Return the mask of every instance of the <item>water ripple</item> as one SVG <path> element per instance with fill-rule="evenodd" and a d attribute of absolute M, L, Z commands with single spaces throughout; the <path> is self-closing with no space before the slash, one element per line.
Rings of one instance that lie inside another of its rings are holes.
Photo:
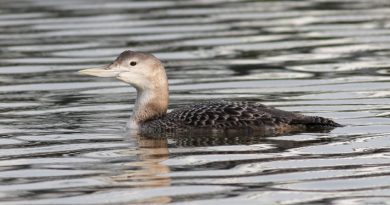
<path fill-rule="evenodd" d="M 245 1 L 241 0 L 181 1 L 104 1 L 72 0 L 68 1 L 28 0 L 16 1 L 4 0 L 0 11 L 0 204 L 275 204 L 388 204 L 390 189 L 389 177 L 390 165 L 390 111 L 390 70 L 389 3 L 382 0 Z M 210 136 L 205 134 L 167 137 L 134 135 L 123 130 L 133 108 L 136 91 L 125 84 L 108 79 L 99 79 L 78 75 L 76 70 L 107 64 L 125 49 L 150 52 L 162 60 L 166 67 L 170 85 L 170 109 L 189 103 L 213 99 L 258 101 L 281 109 L 332 118 L 345 126 L 326 132 L 311 132 L 267 137 L 240 133 Z"/>

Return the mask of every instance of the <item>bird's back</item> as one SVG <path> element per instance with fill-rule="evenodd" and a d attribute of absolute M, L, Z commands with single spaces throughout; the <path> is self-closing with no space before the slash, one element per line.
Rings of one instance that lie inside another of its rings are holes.
<path fill-rule="evenodd" d="M 307 116 L 277 109 L 257 103 L 248 102 L 242 101 L 238 102 L 220 101 L 214 102 L 207 102 L 189 105 L 176 109 L 162 117 L 144 122 L 142 126 L 143 130 L 158 130 L 162 131 L 167 130 L 173 131 L 178 130 L 198 129 L 207 130 L 247 129 L 266 131 L 273 131 L 283 133 L 298 131 L 311 128 L 329 128 L 341 126 L 330 119 L 314 116 Z"/>

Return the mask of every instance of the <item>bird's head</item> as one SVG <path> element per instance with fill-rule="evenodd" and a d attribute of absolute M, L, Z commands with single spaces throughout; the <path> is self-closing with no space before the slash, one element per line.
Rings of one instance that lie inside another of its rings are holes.
<path fill-rule="evenodd" d="M 114 77 L 120 80 L 133 86 L 138 90 L 144 90 L 149 89 L 162 81 L 167 81 L 164 67 L 161 61 L 152 55 L 144 53 L 127 50 L 123 52 L 117 57 L 115 61 L 108 65 L 96 68 L 92 68 L 81 70 L 78 73 L 100 77 Z"/>

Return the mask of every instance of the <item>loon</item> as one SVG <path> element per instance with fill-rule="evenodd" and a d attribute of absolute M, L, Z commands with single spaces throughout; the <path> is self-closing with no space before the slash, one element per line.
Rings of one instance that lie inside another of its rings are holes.
<path fill-rule="evenodd" d="M 341 125 L 329 119 L 316 116 L 307 116 L 300 114 L 281 110 L 258 103 L 254 102 L 238 101 L 211 101 L 200 103 L 187 105 L 167 113 L 169 93 L 168 86 L 168 81 L 164 66 L 160 60 L 151 54 L 126 50 L 119 55 L 113 63 L 99 68 L 92 68 L 81 70 L 78 73 L 100 77 L 111 77 L 116 78 L 134 87 L 137 92 L 137 96 L 131 118 L 129 124 L 130 129 L 143 132 L 152 130 L 160 132 L 164 131 L 187 130 L 195 129 L 220 131 L 229 130 L 246 129 L 268 131 L 280 133 L 308 130 L 312 128 L 328 129 L 332 129 Z"/>

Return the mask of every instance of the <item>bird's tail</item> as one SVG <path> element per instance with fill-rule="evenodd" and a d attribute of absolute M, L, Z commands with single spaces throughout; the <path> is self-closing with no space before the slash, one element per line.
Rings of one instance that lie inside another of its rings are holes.
<path fill-rule="evenodd" d="M 333 121 L 333 120 L 327 118 L 315 116 L 302 116 L 301 118 L 295 119 L 292 120 L 291 124 L 303 124 L 307 126 L 308 127 L 342 127 L 342 125 Z"/>

